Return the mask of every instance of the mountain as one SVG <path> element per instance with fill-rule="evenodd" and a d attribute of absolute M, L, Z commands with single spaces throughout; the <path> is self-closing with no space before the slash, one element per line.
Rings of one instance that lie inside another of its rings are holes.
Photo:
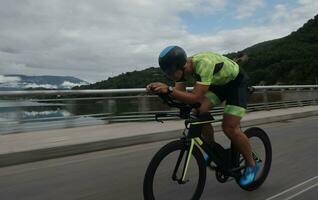
<path fill-rule="evenodd" d="M 250 77 L 252 85 L 265 85 L 288 84 L 318 84 L 318 15 L 306 23 L 296 31 L 287 36 L 282 38 L 264 42 L 255 45 L 238 52 L 232 53 L 225 55 L 237 61 L 239 65 L 246 70 Z M 143 87 L 149 83 L 157 81 L 168 82 L 167 78 L 164 75 L 159 68 L 152 67 L 141 71 L 128 72 L 94 84 L 77 87 L 73 89 L 93 89 L 122 88 L 136 88 Z"/>
<path fill-rule="evenodd" d="M 240 57 L 237 62 L 249 73 L 251 79 L 252 84 L 264 84 L 268 85 L 275 84 L 317 84 L 318 80 L 318 15 L 306 23 L 296 31 L 287 36 L 282 38 L 261 43 L 258 44 L 236 53 L 229 54 L 228 56 L 232 58 L 236 58 Z"/>
<path fill-rule="evenodd" d="M 139 71 L 128 72 L 114 77 L 109 78 L 106 80 L 95 83 L 94 84 L 78 86 L 77 86 L 72 89 L 111 89 L 115 88 L 119 89 L 124 88 L 141 88 L 146 87 L 147 83 L 154 82 L 164 82 L 172 84 L 172 83 L 173 82 L 166 78 L 166 77 L 159 68 L 156 68 L 152 67 L 147 69 Z"/>
<path fill-rule="evenodd" d="M 17 74 L 11 74 L 9 75 L 0 75 L 0 90 L 8 90 L 41 89 L 70 89 L 75 86 L 81 85 L 85 85 L 89 84 L 89 83 L 80 79 L 68 76 L 29 76 Z"/>

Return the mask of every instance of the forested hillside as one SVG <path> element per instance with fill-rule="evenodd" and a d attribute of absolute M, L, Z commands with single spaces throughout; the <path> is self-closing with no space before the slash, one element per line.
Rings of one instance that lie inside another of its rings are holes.
<path fill-rule="evenodd" d="M 310 20 L 299 29 L 286 37 L 257 44 L 241 51 L 233 53 L 225 55 L 233 59 L 238 59 L 237 61 L 248 73 L 251 79 L 251 84 L 256 85 L 294 84 L 316 84 L 318 81 L 318 14 L 315 18 Z M 122 88 L 140 88 L 151 82 L 158 81 L 171 83 L 158 68 L 153 67 L 140 71 L 128 72 L 91 85 L 76 87 L 73 89 L 99 89 Z"/>

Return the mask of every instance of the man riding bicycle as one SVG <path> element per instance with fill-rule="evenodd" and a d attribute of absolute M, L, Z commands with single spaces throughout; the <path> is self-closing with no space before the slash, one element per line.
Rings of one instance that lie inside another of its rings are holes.
<path fill-rule="evenodd" d="M 202 107 L 198 108 L 198 112 L 207 112 L 224 101 L 226 102 L 223 118 L 222 128 L 227 137 L 232 141 L 236 148 L 243 156 L 247 163 L 244 173 L 240 181 L 240 185 L 249 185 L 255 178 L 259 168 L 259 164 L 253 160 L 251 146 L 247 137 L 240 129 L 240 122 L 246 111 L 247 103 L 247 98 L 248 76 L 238 64 L 226 57 L 212 52 L 204 52 L 196 54 L 188 58 L 184 50 L 177 46 L 169 46 L 162 51 L 159 56 L 159 65 L 168 78 L 175 81 L 175 88 L 162 83 L 158 82 L 147 85 L 147 90 L 157 93 L 167 93 L 177 100 L 187 103 L 193 103 L 200 102 Z M 203 138 L 210 143 L 214 142 L 213 129 L 212 124 L 206 124 L 203 129 Z M 195 80 L 194 88 L 192 92 L 186 92 L 185 81 Z"/>

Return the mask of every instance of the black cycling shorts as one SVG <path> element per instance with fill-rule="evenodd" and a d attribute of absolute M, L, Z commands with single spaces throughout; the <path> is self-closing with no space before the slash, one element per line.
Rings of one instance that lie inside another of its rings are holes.
<path fill-rule="evenodd" d="M 222 86 L 216 86 L 212 85 L 209 87 L 209 91 L 211 91 L 206 94 L 206 97 L 210 100 L 214 107 L 215 106 L 216 106 L 224 101 L 226 102 L 224 113 L 241 117 L 243 117 L 246 111 L 247 105 L 249 78 L 245 71 L 241 68 L 240 67 L 239 73 L 235 79 Z"/>

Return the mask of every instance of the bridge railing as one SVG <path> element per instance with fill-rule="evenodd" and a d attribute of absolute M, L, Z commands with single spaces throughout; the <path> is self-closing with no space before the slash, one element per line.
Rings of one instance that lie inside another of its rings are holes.
<path fill-rule="evenodd" d="M 0 91 L 0 134 L 38 130 L 54 128 L 60 128 L 120 122 L 145 121 L 154 119 L 154 113 L 172 111 L 178 111 L 169 108 L 161 103 L 159 97 L 152 95 L 147 95 L 145 88 L 137 88 L 133 89 L 88 90 L 51 90 L 29 91 Z M 255 92 L 249 98 L 248 112 L 294 107 L 299 106 L 318 105 L 318 85 L 285 85 L 283 86 L 254 86 Z M 216 116 L 223 114 L 223 105 L 214 108 L 211 112 Z M 194 88 L 186 88 L 190 91 Z"/>

